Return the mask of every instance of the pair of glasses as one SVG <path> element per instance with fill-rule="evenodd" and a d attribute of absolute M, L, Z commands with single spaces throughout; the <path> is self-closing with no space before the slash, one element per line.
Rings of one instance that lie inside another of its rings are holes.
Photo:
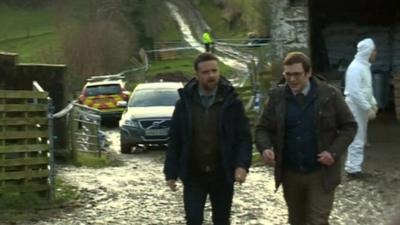
<path fill-rule="evenodd" d="M 283 76 L 290 77 L 298 77 L 304 74 L 304 72 L 283 72 Z"/>

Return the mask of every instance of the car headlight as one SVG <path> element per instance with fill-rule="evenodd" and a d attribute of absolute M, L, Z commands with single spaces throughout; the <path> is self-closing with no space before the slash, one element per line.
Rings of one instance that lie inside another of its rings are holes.
<path fill-rule="evenodd" d="M 133 119 L 127 119 L 125 120 L 121 120 L 120 122 L 120 126 L 126 126 L 135 127 L 139 127 L 139 125 L 138 121 L 137 121 Z"/>

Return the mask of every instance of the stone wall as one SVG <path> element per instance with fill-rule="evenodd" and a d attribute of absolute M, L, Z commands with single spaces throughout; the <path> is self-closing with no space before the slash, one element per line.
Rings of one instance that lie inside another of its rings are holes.
<path fill-rule="evenodd" d="M 278 79 L 280 76 L 281 66 L 281 62 L 284 56 L 290 51 L 301 51 L 307 54 L 310 54 L 309 44 L 310 42 L 309 31 L 308 0 L 271 0 L 271 13 L 270 17 L 271 23 L 271 29 L 272 49 L 269 56 L 273 64 L 273 69 L 272 67 L 274 77 Z"/>

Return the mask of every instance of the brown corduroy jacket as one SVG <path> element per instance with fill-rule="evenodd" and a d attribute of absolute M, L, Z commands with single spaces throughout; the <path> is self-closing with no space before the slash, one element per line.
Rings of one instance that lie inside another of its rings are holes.
<path fill-rule="evenodd" d="M 312 77 L 316 84 L 317 98 L 315 102 L 315 116 L 318 152 L 327 151 L 331 153 L 336 162 L 331 166 L 323 166 L 324 179 L 323 183 L 326 190 L 333 190 L 341 181 L 341 173 L 343 162 L 348 145 L 352 142 L 357 129 L 357 125 L 351 112 L 346 104 L 342 95 L 336 88 L 324 82 L 318 80 Z M 273 148 L 275 155 L 275 175 L 276 189 L 281 185 L 283 165 L 282 158 L 285 134 L 286 104 L 286 96 L 285 92 L 287 85 L 281 85 L 270 92 L 268 101 L 256 127 L 256 145 L 261 154 L 264 150 Z"/>

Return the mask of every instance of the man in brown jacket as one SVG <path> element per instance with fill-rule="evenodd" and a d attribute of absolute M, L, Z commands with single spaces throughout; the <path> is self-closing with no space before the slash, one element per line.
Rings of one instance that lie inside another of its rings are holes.
<path fill-rule="evenodd" d="M 329 224 L 328 220 L 333 204 L 335 187 L 340 183 L 342 163 L 345 151 L 353 139 L 357 129 L 357 125 L 340 92 L 336 89 L 312 76 L 311 61 L 306 55 L 300 52 L 290 52 L 283 61 L 284 76 L 286 83 L 272 90 L 269 96 L 269 100 L 256 127 L 256 144 L 266 164 L 275 165 L 275 173 L 276 189 L 281 183 L 283 187 L 284 197 L 288 207 L 289 223 L 293 225 L 316 225 Z"/>

